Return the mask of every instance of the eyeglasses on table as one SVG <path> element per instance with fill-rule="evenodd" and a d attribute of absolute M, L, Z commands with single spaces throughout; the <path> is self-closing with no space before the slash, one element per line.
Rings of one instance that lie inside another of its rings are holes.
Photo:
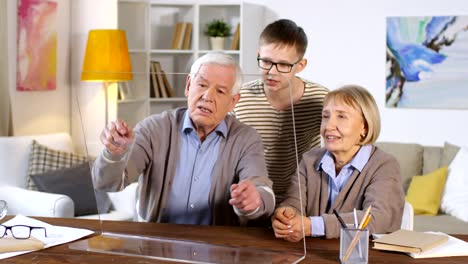
<path fill-rule="evenodd" d="M 12 236 L 17 239 L 27 239 L 31 237 L 31 233 L 35 230 L 43 230 L 44 232 L 44 236 L 47 237 L 46 227 L 39 227 L 24 225 L 14 225 L 12 226 L 0 225 L 0 238 L 2 238 L 6 236 L 8 231 L 9 230 Z"/>

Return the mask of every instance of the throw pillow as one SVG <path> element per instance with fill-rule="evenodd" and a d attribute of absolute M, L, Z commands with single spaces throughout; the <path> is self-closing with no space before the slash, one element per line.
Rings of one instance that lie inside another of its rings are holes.
<path fill-rule="evenodd" d="M 39 144 L 37 141 L 33 140 L 30 153 L 28 174 L 27 179 L 27 183 L 28 189 L 33 190 L 37 190 L 35 185 L 30 176 L 33 175 L 42 173 L 53 170 L 68 168 L 82 163 L 88 161 L 87 157 L 67 152 L 51 149 L 46 146 Z"/>
<path fill-rule="evenodd" d="M 415 176 L 413 177 L 407 192 L 406 201 L 410 203 L 413 207 L 415 214 L 432 215 L 437 215 L 440 205 L 445 183 L 447 178 L 448 170 L 447 165 L 428 174 L 420 176 Z"/>
<path fill-rule="evenodd" d="M 462 146 L 453 160 L 450 164 L 449 169 L 447 180 L 444 191 L 441 204 L 441 209 L 447 214 L 451 215 L 464 221 L 468 223 L 468 193 L 466 189 L 468 185 L 468 148 Z"/>
<path fill-rule="evenodd" d="M 413 176 L 421 174 L 422 169 L 423 165 L 423 156 L 424 150 L 422 145 L 409 143 L 379 142 L 375 145 L 384 151 L 394 156 L 400 165 L 400 169 L 402 180 L 403 189 L 407 190 Z"/>
<path fill-rule="evenodd" d="M 444 146 L 442 151 L 442 155 L 439 166 L 441 167 L 444 166 L 449 166 L 458 152 L 460 148 L 459 146 L 446 142 L 445 141 Z"/>
<path fill-rule="evenodd" d="M 79 165 L 65 169 L 54 170 L 43 173 L 30 175 L 39 191 L 51 193 L 63 194 L 68 196 L 73 200 L 75 208 L 75 216 L 87 215 L 101 213 L 106 213 L 109 211 L 111 204 L 110 200 L 105 191 L 95 191 L 93 186 L 90 169 L 90 165 L 87 161 Z"/>

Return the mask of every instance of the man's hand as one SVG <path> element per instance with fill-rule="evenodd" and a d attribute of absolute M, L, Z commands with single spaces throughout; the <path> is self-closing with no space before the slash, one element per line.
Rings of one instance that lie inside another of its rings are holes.
<path fill-rule="evenodd" d="M 310 236 L 311 232 L 310 227 L 310 219 L 297 213 L 295 209 L 291 207 L 279 207 L 275 212 L 272 218 L 272 226 L 274 231 L 275 237 L 284 239 L 291 242 L 296 242 L 301 241 L 304 236 Z M 304 221 L 304 233 L 302 230 L 302 221 Z"/>
<path fill-rule="evenodd" d="M 119 155 L 124 154 L 132 143 L 134 139 L 134 133 L 132 129 L 124 121 L 118 120 L 108 124 L 102 132 L 100 136 L 101 144 L 102 142 L 109 152 L 115 155 Z"/>
<path fill-rule="evenodd" d="M 236 184 L 232 184 L 230 189 L 231 193 L 231 199 L 229 200 L 229 204 L 234 206 L 238 209 L 243 213 L 247 214 L 252 212 L 258 208 L 259 208 L 261 204 L 261 200 L 260 195 L 253 183 L 249 180 L 243 180 Z"/>

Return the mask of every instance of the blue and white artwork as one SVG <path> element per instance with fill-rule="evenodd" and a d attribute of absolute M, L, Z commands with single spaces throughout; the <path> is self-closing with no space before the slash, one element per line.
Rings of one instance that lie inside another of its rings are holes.
<path fill-rule="evenodd" d="M 451 109 L 468 109 L 468 16 L 425 16 L 423 17 L 387 17 L 386 88 L 386 106 L 394 108 L 428 108 Z"/>

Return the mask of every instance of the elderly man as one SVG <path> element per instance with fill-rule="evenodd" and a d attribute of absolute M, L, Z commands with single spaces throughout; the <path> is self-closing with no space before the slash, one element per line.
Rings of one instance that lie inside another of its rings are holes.
<path fill-rule="evenodd" d="M 139 123 L 134 130 L 121 121 L 111 122 L 103 131 L 100 138 L 105 148 L 96 160 L 93 169 L 93 180 L 96 188 L 109 191 L 118 190 L 139 178 L 139 196 L 137 206 L 138 220 L 187 224 L 226 225 L 236 225 L 245 224 L 248 220 L 267 218 L 273 213 L 275 201 L 271 180 L 268 180 L 261 139 L 254 129 L 241 123 L 229 114 L 240 98 L 239 92 L 242 81 L 241 69 L 231 56 L 221 53 L 208 53 L 195 61 L 186 80 L 185 94 L 188 98 L 188 108 L 179 108 L 148 117 Z"/>

